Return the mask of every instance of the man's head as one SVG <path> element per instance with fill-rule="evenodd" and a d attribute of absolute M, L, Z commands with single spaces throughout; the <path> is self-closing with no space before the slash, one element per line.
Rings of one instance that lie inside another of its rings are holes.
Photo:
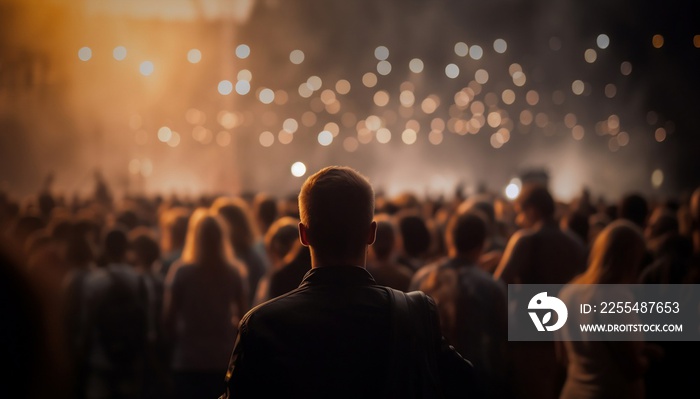
<path fill-rule="evenodd" d="M 487 236 L 487 227 L 486 216 L 478 210 L 474 209 L 466 212 L 459 212 L 452 217 L 447 225 L 446 239 L 450 257 L 464 257 L 476 261 L 481 253 Z"/>
<path fill-rule="evenodd" d="M 299 232 L 302 243 L 311 247 L 314 261 L 322 263 L 358 262 L 363 261 L 367 246 L 374 241 L 376 225 L 373 221 L 374 209 L 374 191 L 366 178 L 349 167 L 330 166 L 323 169 L 308 178 L 303 185 L 298 199 L 300 215 Z"/>
<path fill-rule="evenodd" d="M 526 228 L 532 227 L 539 222 L 553 219 L 555 208 L 554 200 L 546 187 L 538 184 L 527 184 L 522 189 L 515 203 L 515 207 L 518 214 L 516 221 L 519 226 Z"/>

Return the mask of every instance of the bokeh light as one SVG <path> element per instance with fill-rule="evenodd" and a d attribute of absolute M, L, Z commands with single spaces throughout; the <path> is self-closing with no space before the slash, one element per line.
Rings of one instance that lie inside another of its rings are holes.
<path fill-rule="evenodd" d="M 469 54 L 471 58 L 475 60 L 479 60 L 482 58 L 483 54 L 483 50 L 480 46 L 476 45 L 474 45 L 469 48 Z"/>
<path fill-rule="evenodd" d="M 305 164 L 301 162 L 294 162 L 291 167 L 291 174 L 296 177 L 301 177 L 305 175 L 307 169 Z"/>
<path fill-rule="evenodd" d="M 272 146 L 275 140 L 275 138 L 273 134 L 272 133 L 268 131 L 263 131 L 259 136 L 259 143 L 264 147 L 268 147 Z"/>
<path fill-rule="evenodd" d="M 144 61 L 140 64 L 139 69 L 140 73 L 144 76 L 149 76 L 153 74 L 154 70 L 154 64 L 150 61 Z"/>
<path fill-rule="evenodd" d="M 507 42 L 503 39 L 499 39 L 501 38 L 495 40 L 493 45 L 494 51 L 495 51 L 500 54 L 502 54 L 506 52 L 507 48 Z"/>
<path fill-rule="evenodd" d="M 469 53 L 469 48 L 466 43 L 462 42 L 457 42 L 454 47 L 454 51 L 457 56 L 464 57 L 468 55 Z"/>
<path fill-rule="evenodd" d="M 608 35 L 604 34 L 599 34 L 597 37 L 596 42 L 597 46 L 601 49 L 605 49 L 609 46 L 610 42 Z"/>
<path fill-rule="evenodd" d="M 236 47 L 235 52 L 236 56 L 240 59 L 244 59 L 248 58 L 251 52 L 251 50 L 249 46 L 245 44 L 241 44 Z"/>
<path fill-rule="evenodd" d="M 445 75 L 449 78 L 453 79 L 459 76 L 459 72 L 460 72 L 459 68 L 456 64 L 453 63 L 449 64 L 445 67 Z"/>
<path fill-rule="evenodd" d="M 127 49 L 123 46 L 118 46 L 113 49 L 113 58 L 118 61 L 121 61 L 125 59 L 127 55 Z"/>
<path fill-rule="evenodd" d="M 664 176 L 663 171 L 659 169 L 655 169 L 652 173 L 651 178 L 651 182 L 653 187 L 657 189 L 663 184 L 664 180 Z"/>
<path fill-rule="evenodd" d="M 329 146 L 333 141 L 333 134 L 329 131 L 326 130 L 322 131 L 318 134 L 317 139 L 318 143 L 323 146 Z"/>
<path fill-rule="evenodd" d="M 419 73 L 423 72 L 424 64 L 422 60 L 417 58 L 413 58 L 409 63 L 409 69 L 414 73 Z"/>
<path fill-rule="evenodd" d="M 218 90 L 219 94 L 224 95 L 230 95 L 233 90 L 233 85 L 231 81 L 227 80 L 223 80 L 219 82 L 218 86 Z"/>
<path fill-rule="evenodd" d="M 190 63 L 195 64 L 200 62 L 202 58 L 202 54 L 200 50 L 198 49 L 192 49 L 188 51 L 187 55 L 187 59 Z"/>
<path fill-rule="evenodd" d="M 374 55 L 377 60 L 381 61 L 386 60 L 389 56 L 389 51 L 387 47 L 383 46 L 379 46 L 375 48 Z"/>
<path fill-rule="evenodd" d="M 289 58 L 292 63 L 296 65 L 297 65 L 301 64 L 304 60 L 305 59 L 305 55 L 303 51 L 297 49 L 290 52 Z"/>
<path fill-rule="evenodd" d="M 90 47 L 83 47 L 79 49 L 78 54 L 78 58 L 82 61 L 87 61 L 91 59 L 92 57 L 92 51 Z"/>
<path fill-rule="evenodd" d="M 658 49 L 659 48 L 663 47 L 664 43 L 664 38 L 663 36 L 659 34 L 655 34 L 652 38 L 652 43 L 653 47 Z"/>

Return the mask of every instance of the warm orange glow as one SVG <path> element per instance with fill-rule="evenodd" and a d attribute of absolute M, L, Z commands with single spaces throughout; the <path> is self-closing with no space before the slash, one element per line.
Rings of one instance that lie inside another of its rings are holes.
<path fill-rule="evenodd" d="M 661 48 L 664 44 L 664 38 L 662 35 L 658 34 L 657 34 L 652 37 L 652 43 L 653 47 L 657 48 Z"/>

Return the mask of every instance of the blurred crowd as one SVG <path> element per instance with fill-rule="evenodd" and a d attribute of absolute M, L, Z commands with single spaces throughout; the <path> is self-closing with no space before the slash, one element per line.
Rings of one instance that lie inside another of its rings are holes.
<path fill-rule="evenodd" d="M 254 306 L 296 288 L 310 267 L 310 253 L 298 239 L 299 214 L 296 195 L 278 198 L 264 193 L 190 198 L 158 196 L 129 196 L 115 199 L 105 181 L 97 175 L 92 196 L 67 198 L 53 192 L 49 183 L 31 198 L 18 199 L 0 192 L 1 271 L 0 291 L 3 314 L 2 357 L 8 372 L 4 374 L 3 392 L 24 392 L 23 397 L 118 398 L 167 398 L 216 397 L 224 391 L 224 375 L 241 317 Z M 634 193 L 614 201 L 595 198 L 585 189 L 570 203 L 557 202 L 544 185 L 524 183 L 516 201 L 486 191 L 465 197 L 458 189 L 452 198 L 422 198 L 408 192 L 392 198 L 378 192 L 376 199 L 377 236 L 367 256 L 367 269 L 379 284 L 402 290 L 423 290 L 437 302 L 444 337 L 477 369 L 489 397 L 545 398 L 566 397 L 687 397 L 695 388 L 694 380 L 700 369 L 682 360 L 699 354 L 697 342 L 619 342 L 599 345 L 507 342 L 507 284 L 624 284 L 700 284 L 700 191 L 658 202 Z"/>

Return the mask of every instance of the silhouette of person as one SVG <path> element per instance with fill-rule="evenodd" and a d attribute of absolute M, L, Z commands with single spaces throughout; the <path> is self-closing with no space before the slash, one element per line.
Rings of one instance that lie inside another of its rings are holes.
<path fill-rule="evenodd" d="M 367 247 L 374 241 L 376 224 L 373 220 L 374 206 L 374 193 L 366 178 L 350 168 L 333 166 L 321 170 L 307 179 L 299 195 L 300 222 L 299 227 L 300 241 L 310 248 L 312 267 L 297 289 L 254 308 L 242 319 L 227 375 L 227 391 L 235 398 L 293 396 L 308 398 L 368 398 L 405 397 L 394 392 L 387 392 L 394 370 L 391 365 L 413 365 L 412 352 L 406 348 L 392 356 L 392 310 L 390 292 L 375 283 L 372 277 L 365 269 Z M 427 353 L 436 355 L 443 390 L 451 397 L 462 397 L 470 393 L 471 365 L 441 339 L 437 323 L 434 328 L 436 340 L 425 344 Z M 415 394 L 410 385 L 418 380 L 402 378 L 400 385 Z"/>

